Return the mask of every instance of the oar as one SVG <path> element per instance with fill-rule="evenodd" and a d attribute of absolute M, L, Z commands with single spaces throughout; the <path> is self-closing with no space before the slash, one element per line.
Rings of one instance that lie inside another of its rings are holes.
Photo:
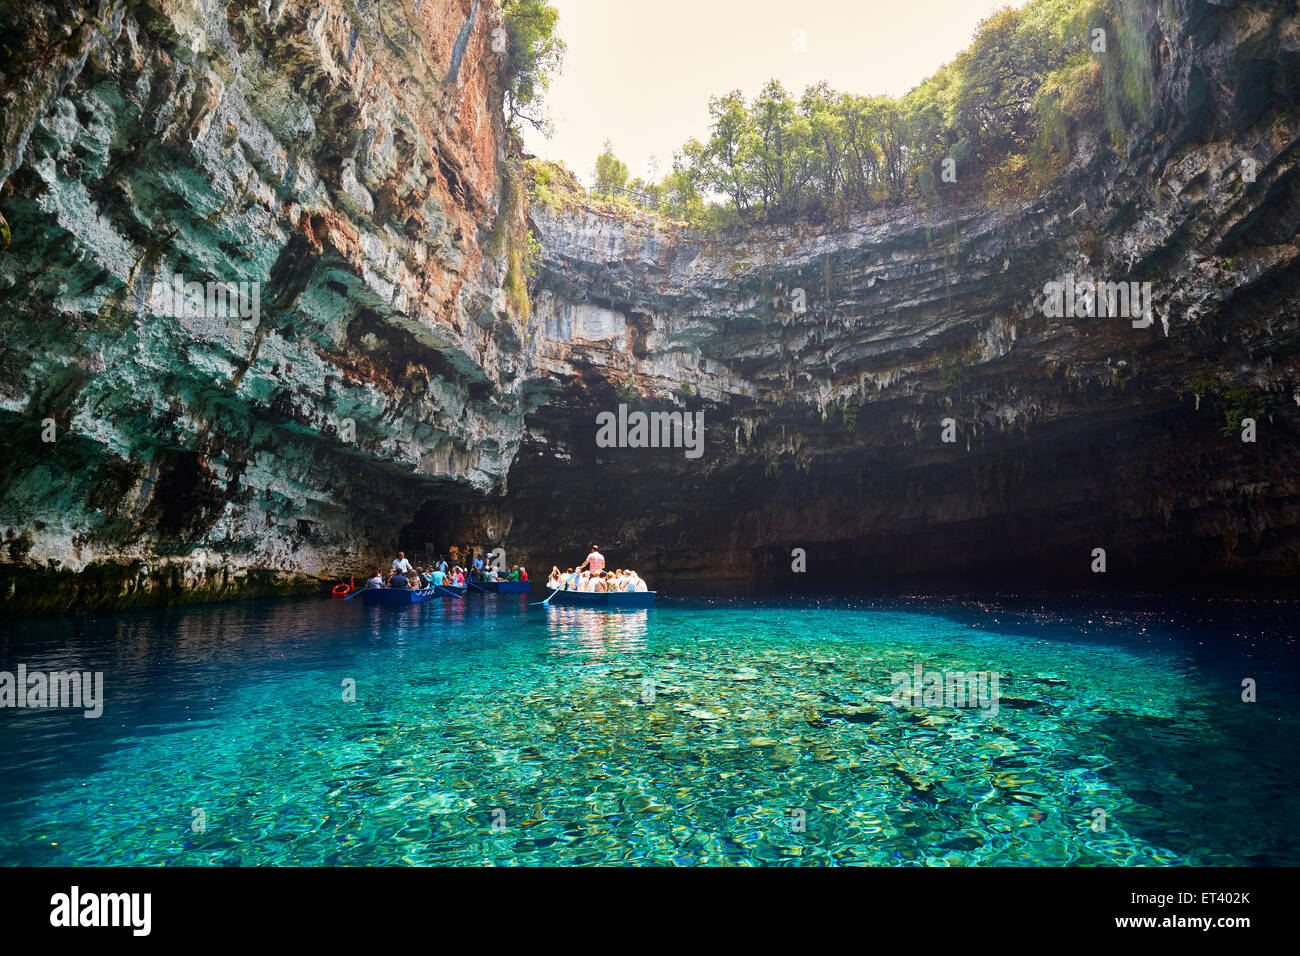
<path fill-rule="evenodd" d="M 581 565 L 578 570 L 575 570 L 574 574 L 567 579 L 559 586 L 557 586 L 545 600 L 541 602 L 533 602 L 528 606 L 535 606 L 542 605 L 549 606 L 549 601 L 554 595 L 564 588 L 564 585 L 570 582 L 580 574 Z"/>
<path fill-rule="evenodd" d="M 493 593 L 482 587 L 467 579 L 467 583 L 468 585 L 486 593 Z"/>
<path fill-rule="evenodd" d="M 435 585 L 435 590 L 441 590 L 446 591 L 454 597 L 458 598 L 462 598 L 465 596 L 463 594 L 459 594 L 441 585 Z"/>

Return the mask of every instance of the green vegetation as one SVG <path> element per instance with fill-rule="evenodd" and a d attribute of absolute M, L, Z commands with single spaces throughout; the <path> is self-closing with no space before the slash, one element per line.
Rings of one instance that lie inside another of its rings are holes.
<path fill-rule="evenodd" d="M 1240 433 L 1243 419 L 1248 418 L 1258 419 L 1267 414 L 1272 400 L 1267 392 L 1245 385 L 1223 385 L 1206 378 L 1199 378 L 1190 384 L 1198 400 L 1209 400 L 1224 414 L 1224 424 L 1219 431 L 1226 437 L 1234 437 Z"/>
<path fill-rule="evenodd" d="M 525 160 L 525 167 L 531 175 L 531 194 L 533 199 L 552 211 L 556 212 L 585 202 L 587 194 L 573 173 L 560 163 L 536 158 Z"/>
<path fill-rule="evenodd" d="M 1243 419 L 1250 417 L 1257 418 L 1267 409 L 1267 396 L 1247 386 L 1231 386 L 1220 390 L 1218 403 L 1223 408 L 1225 423 L 1220 432 L 1226 437 L 1234 437 L 1241 431 Z"/>
<path fill-rule="evenodd" d="M 619 160 L 614 154 L 611 141 L 607 139 L 604 143 L 602 153 L 596 158 L 594 174 L 594 191 L 604 195 L 611 195 L 617 190 L 623 189 L 628 184 L 629 172 L 627 165 Z"/>
<path fill-rule="evenodd" d="M 857 418 L 860 408 L 856 406 L 848 405 L 842 406 L 834 406 L 828 410 L 828 421 L 833 423 L 837 415 L 838 415 L 847 431 L 851 433 L 855 431 Z"/>
<path fill-rule="evenodd" d="M 995 201 L 1031 195 L 1044 187 L 1067 164 L 1080 137 L 1087 134 L 1117 150 L 1126 149 L 1129 133 L 1143 117 L 1152 94 L 1152 67 L 1147 37 L 1153 10 L 1141 0 L 1033 0 L 1022 9 L 1001 9 L 981 23 L 969 49 L 901 98 L 840 93 L 823 83 L 810 87 L 797 100 L 774 79 L 749 103 L 739 90 L 710 99 L 711 133 L 706 143 L 690 139 L 674 156 L 671 172 L 658 185 L 632 180 L 626 188 L 680 219 L 706 227 L 755 221 L 826 221 L 852 210 L 903 202 L 928 205 L 974 197 Z M 625 185 L 626 169 L 607 144 L 596 165 L 598 189 Z"/>
<path fill-rule="evenodd" d="M 503 193 L 497 217 L 486 244 L 487 251 L 491 257 L 504 257 L 506 270 L 503 286 L 512 305 L 522 321 L 526 321 L 532 312 L 527 282 L 535 273 L 541 250 L 541 244 L 529 227 L 524 208 L 526 192 L 524 188 L 527 165 L 516 158 L 508 158 L 501 166 Z"/>
<path fill-rule="evenodd" d="M 504 69 L 506 79 L 505 104 L 509 125 L 516 130 L 520 120 L 542 131 L 550 130 L 542 105 L 542 97 L 549 87 L 551 78 L 561 66 L 566 46 L 554 33 L 559 11 L 540 0 L 503 0 L 502 9 L 507 40 Z"/>

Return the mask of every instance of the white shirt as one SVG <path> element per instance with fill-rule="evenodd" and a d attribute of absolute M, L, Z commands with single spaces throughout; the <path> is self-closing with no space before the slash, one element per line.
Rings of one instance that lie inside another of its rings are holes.
<path fill-rule="evenodd" d="M 646 592 L 648 589 L 646 582 L 638 576 L 635 580 L 635 590 L 638 592 Z"/>
<path fill-rule="evenodd" d="M 408 560 L 404 558 L 394 559 L 391 569 L 395 571 L 402 571 L 404 574 L 412 570 L 412 566 Z"/>

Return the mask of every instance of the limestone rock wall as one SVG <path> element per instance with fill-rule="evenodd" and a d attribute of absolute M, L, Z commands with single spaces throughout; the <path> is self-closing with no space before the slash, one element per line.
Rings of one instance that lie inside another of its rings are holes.
<path fill-rule="evenodd" d="M 774 228 L 710 238 L 592 211 L 533 210 L 543 243 L 537 353 L 561 388 L 529 420 L 529 439 L 511 474 L 514 532 L 546 566 L 598 538 L 614 561 L 668 574 L 792 578 L 792 549 L 806 548 L 810 571 L 870 582 L 904 575 L 925 583 L 987 575 L 1008 587 L 1024 581 L 1069 587 L 1091 583 L 1092 549 L 1106 548 L 1110 580 L 1130 584 L 1284 578 L 1300 571 L 1300 281 L 1296 234 L 1300 213 L 1295 5 L 1183 1 L 1151 20 L 1156 97 L 1124 157 L 1085 141 L 1057 185 L 1033 200 L 1000 206 L 884 210 L 834 230 Z M 594 416 L 624 403 L 630 408 L 703 410 L 708 434 L 706 454 L 696 462 L 673 450 L 598 448 Z M 1149 327 L 1135 329 L 1130 318 L 1046 315 L 1044 286 L 1068 276 L 1149 284 L 1154 312 Z M 1256 419 L 1256 442 L 1242 442 L 1241 422 Z M 944 419 L 951 419 L 957 441 L 944 443 Z"/>
<path fill-rule="evenodd" d="M 426 497 L 500 493 L 522 434 L 525 320 L 503 290 L 512 248 L 524 227 L 522 194 L 510 188 L 504 157 L 498 58 L 489 48 L 499 11 L 477 0 L 291 2 L 153 0 L 98 4 L 0 4 L 16 51 L 3 80 L 3 213 L 10 235 L 0 260 L 0 424 L 0 526 L 5 551 L 0 569 L 12 605 L 28 609 L 310 587 L 385 550 Z M 248 307 L 258 289 L 259 316 L 188 315 L 167 298 L 176 281 L 246 285 Z"/>

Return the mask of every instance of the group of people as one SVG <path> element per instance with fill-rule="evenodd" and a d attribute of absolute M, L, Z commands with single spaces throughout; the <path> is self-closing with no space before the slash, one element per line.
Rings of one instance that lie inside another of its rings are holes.
<path fill-rule="evenodd" d="M 480 557 L 473 558 L 465 568 L 441 556 L 431 565 L 415 567 L 407 558 L 405 552 L 399 552 L 387 573 L 377 567 L 365 585 L 370 588 L 426 589 L 436 587 L 464 587 L 468 584 L 510 581 L 529 582 L 527 570 L 519 565 L 498 569 Z M 648 585 L 635 570 L 627 569 L 606 570 L 606 560 L 596 545 L 592 545 L 591 552 L 579 566 L 561 572 L 558 566 L 553 566 L 547 580 L 547 587 L 553 590 L 596 592 L 648 592 Z"/>
<path fill-rule="evenodd" d="M 592 545 L 592 550 L 585 561 L 576 568 L 570 568 L 562 572 L 554 565 L 548 578 L 547 586 L 553 590 L 568 590 L 594 592 L 648 592 L 648 586 L 635 570 L 625 569 L 605 570 L 606 561 L 596 545 Z"/>
<path fill-rule="evenodd" d="M 381 568 L 376 568 L 373 575 L 366 583 L 367 588 L 397 588 L 426 589 L 432 587 L 465 587 L 467 582 L 528 581 L 527 570 L 517 564 L 507 571 L 494 569 L 477 558 L 468 569 L 449 562 L 442 556 L 431 566 L 414 567 L 406 557 L 405 552 L 400 552 L 386 575 Z"/>

